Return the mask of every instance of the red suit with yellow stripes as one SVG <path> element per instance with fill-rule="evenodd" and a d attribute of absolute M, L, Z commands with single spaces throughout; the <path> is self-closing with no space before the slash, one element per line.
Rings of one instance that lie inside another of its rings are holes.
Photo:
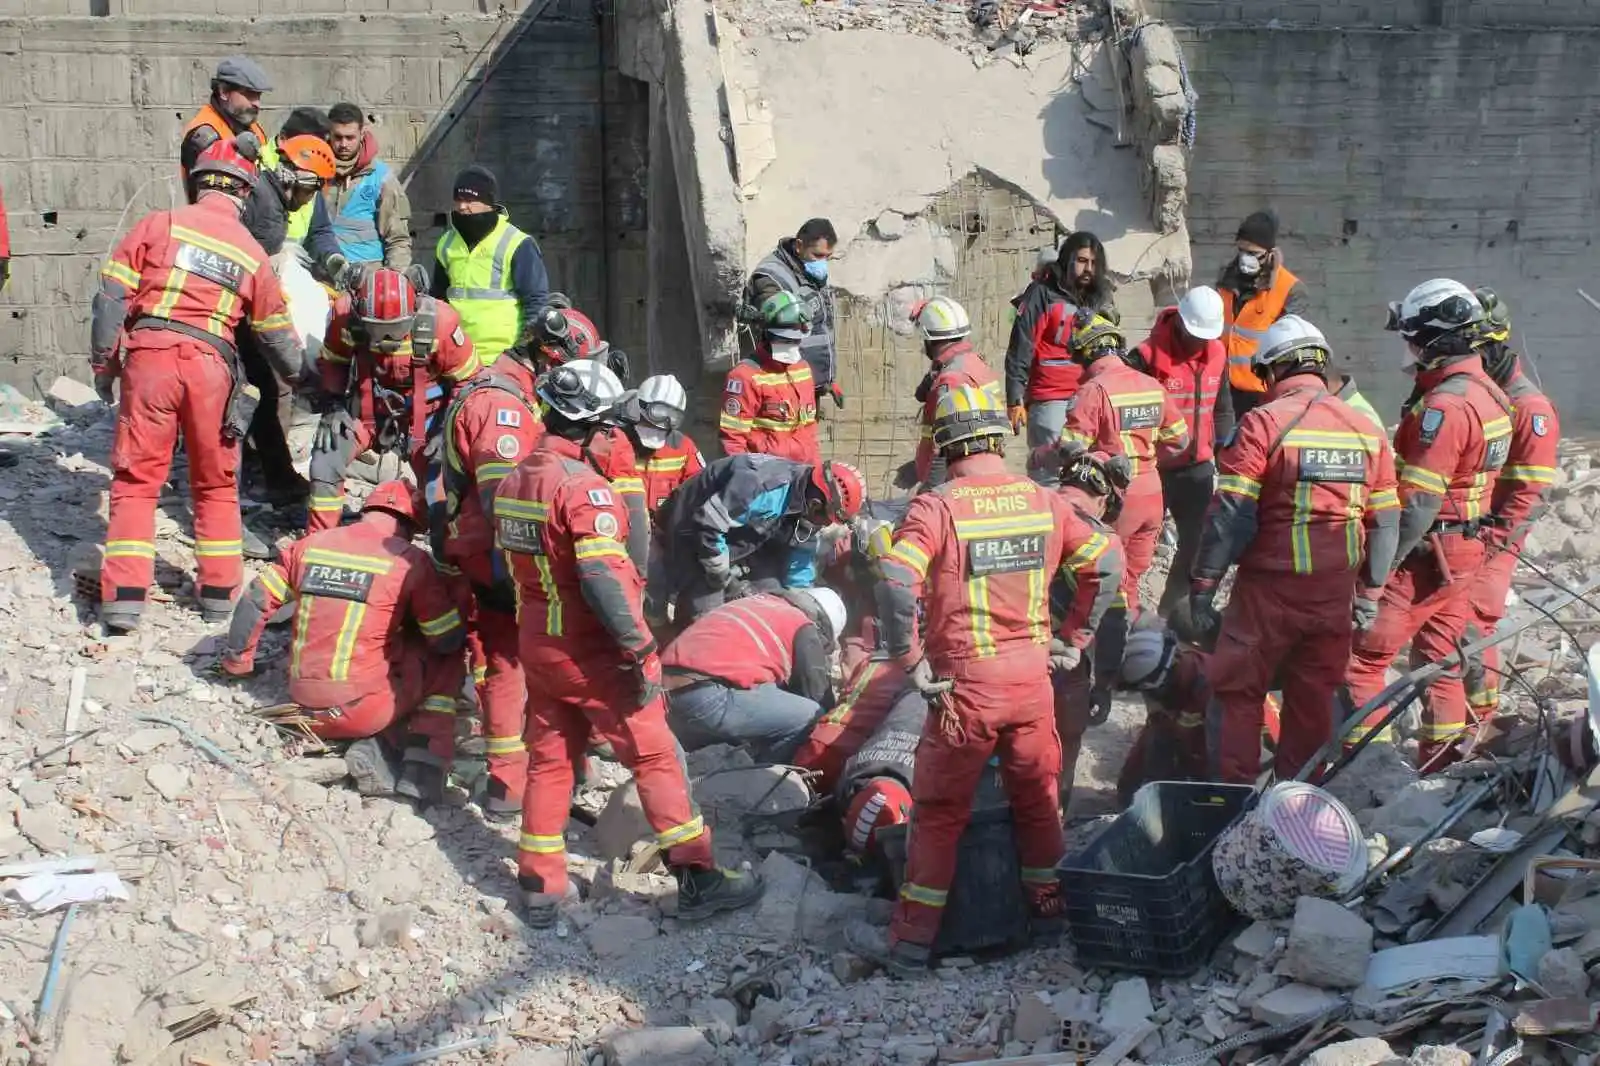
<path fill-rule="evenodd" d="M 488 802 L 490 813 L 519 812 L 528 769 L 523 739 L 527 693 L 518 653 L 515 595 L 501 556 L 494 551 L 494 531 L 489 519 L 497 487 L 533 451 L 544 430 L 534 406 L 531 373 L 507 353 L 489 369 L 476 375 L 459 388 L 444 418 L 443 502 L 430 505 L 443 510 L 430 520 L 445 523 L 439 555 L 465 586 L 458 596 L 468 614 L 468 642 L 483 727 L 489 773 Z"/>
<path fill-rule="evenodd" d="M 1048 670 L 1051 626 L 1048 586 L 1058 572 L 1074 584 L 1075 592 L 1059 636 L 1079 650 L 1087 646 L 1121 576 L 1120 554 L 1111 539 L 1091 529 L 1062 496 L 1006 471 L 1001 455 L 979 454 L 951 462 L 948 482 L 913 499 L 884 560 L 880 601 L 889 652 L 907 669 L 926 656 L 935 677 L 954 679 L 954 690 L 938 702 L 917 750 L 913 811 L 904 884 L 891 929 L 891 940 L 930 946 L 936 937 L 975 789 L 987 760 L 997 752 L 1013 813 L 1025 885 L 1036 908 L 1048 912 L 1059 897 L 1055 867 L 1063 852 L 1057 778 L 1060 757 Z M 919 634 L 918 613 L 925 614 L 929 629 Z"/>
<path fill-rule="evenodd" d="M 136 625 L 153 577 L 155 550 L 155 509 L 180 430 L 185 440 L 193 502 L 198 593 L 203 606 L 225 611 L 243 579 L 241 533 L 237 485 L 239 438 L 225 431 L 224 419 L 238 366 L 233 334 L 247 320 L 275 371 L 291 380 L 299 374 L 302 358 L 277 281 L 265 253 L 239 220 L 238 201 L 211 191 L 191 205 L 146 216 L 122 240 L 101 272 L 94 308 L 92 344 L 97 372 L 115 370 L 115 351 L 122 331 L 121 399 L 111 461 L 113 472 L 102 588 L 103 618 Z"/>
<path fill-rule="evenodd" d="M 1270 386 L 1266 401 L 1242 417 L 1233 438 L 1218 455 L 1219 482 L 1192 572 L 1195 592 L 1213 591 L 1231 563 L 1239 563 L 1236 578 L 1208 673 L 1222 715 L 1216 753 L 1221 782 L 1252 783 L 1259 774 L 1264 699 L 1282 668 L 1283 707 L 1275 770 L 1280 779 L 1292 778 L 1328 739 L 1332 729 L 1334 696 L 1350 656 L 1355 595 L 1375 600 L 1392 564 L 1397 510 L 1393 453 L 1366 418 L 1329 392 L 1320 376 L 1301 372 Z"/>
<path fill-rule="evenodd" d="M 340 445 L 337 457 L 314 454 L 311 473 L 312 491 L 307 524 L 308 532 L 337 526 L 342 516 L 344 501 L 344 475 L 351 459 L 379 443 L 385 434 L 411 434 L 414 421 L 408 407 L 417 402 L 424 404 L 424 424 L 443 408 L 448 390 L 479 372 L 480 362 L 454 308 L 443 301 L 424 296 L 420 316 L 431 306 L 434 317 L 434 338 L 425 363 L 416 364 L 409 337 L 393 352 L 380 351 L 361 341 L 348 294 L 337 300 L 318 362 L 323 390 L 332 397 L 346 397 L 357 424 L 353 439 Z M 423 440 L 412 439 L 410 456 L 419 479 L 426 473 L 420 468 Z M 427 395 L 437 385 L 441 395 Z"/>
<path fill-rule="evenodd" d="M 530 685 L 526 739 L 529 760 L 518 868 L 523 889 L 547 893 L 565 892 L 567 871 L 564 838 L 574 778 L 571 753 L 584 747 L 592 731 L 607 740 L 635 777 L 641 802 L 670 866 L 713 867 L 711 838 L 694 806 L 666 719 L 656 641 L 642 615 L 642 580 L 624 548 L 629 518 L 611 485 L 584 460 L 581 445 L 547 434 L 533 454 L 503 481 L 494 502 L 497 547 L 504 552 L 517 588 L 521 665 L 539 683 Z M 657 687 L 647 688 L 640 679 L 653 675 Z"/>
<path fill-rule="evenodd" d="M 846 763 L 875 733 L 909 684 L 902 666 L 883 655 L 875 655 L 877 640 L 851 636 L 840 644 L 841 672 L 845 679 L 839 702 L 819 720 L 793 757 L 793 764 L 820 774 L 816 786 L 818 794 L 831 794 L 837 786 Z"/>
<path fill-rule="evenodd" d="M 454 712 L 464 678 L 462 621 L 451 590 L 428 554 L 399 532 L 399 520 L 385 512 L 368 511 L 358 523 L 309 535 L 286 548 L 280 561 L 262 570 L 236 608 L 224 657 L 239 672 L 247 672 L 265 627 L 282 602 L 297 600 L 289 662 L 290 697 L 313 715 L 312 731 L 329 740 L 371 737 L 400 721 L 437 756 L 447 760 L 453 752 Z"/>
<path fill-rule="evenodd" d="M 700 472 L 705 466 L 703 456 L 691 438 L 679 431 L 671 434 L 663 446 L 652 451 L 635 448 L 646 508 L 653 525 L 663 504 L 677 487 Z"/>
<path fill-rule="evenodd" d="M 816 391 L 811 369 L 804 359 L 791 365 L 746 357 L 731 370 L 726 379 L 719 422 L 719 434 L 725 455 L 760 453 L 811 464 L 822 461 L 817 426 Z"/>
<path fill-rule="evenodd" d="M 1493 526 L 1488 535 L 1491 553 L 1474 581 L 1470 598 L 1473 618 L 1469 626 L 1469 644 L 1491 634 L 1503 616 L 1515 566 L 1530 527 L 1543 511 L 1558 468 L 1559 424 L 1554 404 L 1529 378 L 1517 370 L 1503 389 L 1513 406 L 1512 435 L 1507 462 L 1501 470 L 1492 499 Z M 1493 713 L 1499 705 L 1500 660 L 1499 647 L 1490 647 L 1466 667 L 1465 684 L 1468 704 L 1474 719 Z"/>
<path fill-rule="evenodd" d="M 1402 514 L 1398 565 L 1384 589 L 1376 624 L 1356 639 L 1347 674 L 1351 697 L 1358 708 L 1382 690 L 1388 666 L 1409 640 L 1413 666 L 1439 661 L 1455 650 L 1472 617 L 1471 593 L 1486 554 L 1486 541 L 1479 536 L 1512 442 L 1511 403 L 1483 370 L 1480 356 L 1472 356 L 1417 374 L 1424 395 L 1403 417 L 1395 437 Z M 1422 696 L 1418 765 L 1437 770 L 1447 764 L 1450 742 L 1463 732 L 1468 717 L 1461 667 L 1455 664 L 1439 675 Z"/>
<path fill-rule="evenodd" d="M 916 397 L 922 405 L 919 439 L 915 456 L 915 470 L 918 483 L 929 484 L 937 456 L 933 442 L 933 422 L 938 401 L 945 391 L 963 386 L 970 386 L 991 393 L 1000 406 L 1004 408 L 1004 388 L 998 376 L 981 355 L 967 340 L 960 340 L 942 349 L 933 360 L 929 371 L 916 391 Z"/>

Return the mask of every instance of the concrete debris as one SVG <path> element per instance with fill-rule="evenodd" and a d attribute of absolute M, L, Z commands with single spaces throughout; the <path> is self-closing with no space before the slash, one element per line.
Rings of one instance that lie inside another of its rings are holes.
<path fill-rule="evenodd" d="M 1046 1035 L 1059 1030 L 1061 1024 L 1053 1009 L 1049 995 L 1043 991 L 1024 993 L 1019 997 L 1017 1009 L 1013 1021 L 1013 1035 L 1015 1039 L 1031 1044 L 1043 1039 Z"/>
<path fill-rule="evenodd" d="M 1538 983 L 1549 996 L 1557 998 L 1583 998 L 1587 994 L 1589 983 L 1583 960 L 1573 948 L 1557 948 L 1545 953 L 1538 963 Z"/>
<path fill-rule="evenodd" d="M 602 959 L 613 959 L 625 957 L 633 953 L 648 951 L 657 934 L 656 924 L 649 918 L 636 915 L 611 915 L 600 918 L 584 931 L 585 940 L 596 956 Z"/>
<path fill-rule="evenodd" d="M 1274 924 L 1258 921 L 1253 923 L 1232 940 L 1232 945 L 1236 951 L 1254 958 L 1266 958 L 1276 949 L 1280 932 Z"/>
<path fill-rule="evenodd" d="M 690 1005 L 688 1016 L 691 1023 L 701 1029 L 710 1040 L 719 1045 L 729 1042 L 739 1025 L 739 1013 L 737 1005 L 726 999 L 718 997 L 704 997 Z"/>
<path fill-rule="evenodd" d="M 1297 904 L 1283 964 L 1283 971 L 1293 979 L 1316 986 L 1339 989 L 1356 987 L 1363 983 L 1372 952 L 1373 928 L 1359 916 L 1331 901 L 1310 897 L 1301 897 Z"/>
<path fill-rule="evenodd" d="M 1264 995 L 1250 1008 L 1252 1017 L 1262 1024 L 1272 1026 L 1279 1025 L 1331 1007 L 1337 1002 L 1339 997 L 1330 991 L 1303 984 L 1291 983 Z"/>
<path fill-rule="evenodd" d="M 1106 996 L 1098 1022 L 1099 1029 L 1113 1038 L 1135 1029 L 1151 1017 L 1154 1011 L 1147 980 L 1141 976 L 1117 981 Z"/>
<path fill-rule="evenodd" d="M 65 413 L 76 408 L 91 405 L 101 405 L 102 401 L 92 386 L 72 378 L 59 376 L 51 385 L 46 394 L 49 405 L 59 413 Z"/>
<path fill-rule="evenodd" d="M 1455 1047 L 1435 1045 L 1423 1045 L 1416 1048 L 1407 1060 L 1407 1066 L 1472 1066 L 1473 1058 L 1469 1052 Z"/>
<path fill-rule="evenodd" d="M 151 787 L 167 802 L 174 802 L 186 794 L 190 783 L 190 773 L 185 769 L 165 762 L 151 767 L 146 773 L 146 778 Z"/>
<path fill-rule="evenodd" d="M 1305 1059 L 1305 1066 L 1383 1066 L 1397 1058 L 1387 1041 L 1375 1038 L 1360 1038 L 1331 1044 L 1318 1049 Z"/>

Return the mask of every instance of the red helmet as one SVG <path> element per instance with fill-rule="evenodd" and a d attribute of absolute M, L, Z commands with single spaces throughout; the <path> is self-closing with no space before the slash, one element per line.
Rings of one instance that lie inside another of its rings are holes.
<path fill-rule="evenodd" d="M 861 511 L 866 496 L 864 479 L 859 470 L 852 465 L 841 461 L 825 461 L 813 469 L 812 481 L 816 488 L 823 493 L 831 520 L 837 522 L 850 521 Z"/>
<path fill-rule="evenodd" d="M 253 188 L 257 181 L 258 171 L 256 165 L 240 152 L 234 139 L 218 139 L 201 152 L 190 173 L 200 187 L 215 188 L 223 191 L 240 192 Z"/>
<path fill-rule="evenodd" d="M 362 514 L 375 510 L 384 511 L 410 523 L 415 527 L 421 527 L 426 511 L 426 505 L 420 490 L 404 481 L 392 480 L 379 485 L 367 496 L 362 508 Z"/>
<path fill-rule="evenodd" d="M 418 305 L 418 296 L 413 283 L 401 272 L 387 268 L 372 270 L 353 295 L 352 312 L 371 341 L 398 341 L 410 334 Z"/>
<path fill-rule="evenodd" d="M 568 323 L 570 334 L 576 344 L 576 355 L 572 358 L 603 360 L 607 346 L 593 321 L 580 311 L 568 308 L 561 311 Z"/>
<path fill-rule="evenodd" d="M 851 851 L 861 854 L 869 854 L 876 845 L 875 837 L 878 830 L 909 821 L 913 803 L 911 793 L 900 780 L 890 777 L 874 777 L 858 790 L 850 801 L 843 819 L 843 827 L 847 845 Z"/>

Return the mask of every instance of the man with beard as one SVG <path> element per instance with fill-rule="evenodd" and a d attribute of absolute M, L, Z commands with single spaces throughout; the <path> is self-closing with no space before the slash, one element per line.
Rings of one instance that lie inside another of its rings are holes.
<path fill-rule="evenodd" d="M 403 272 L 411 263 L 410 204 L 394 170 L 378 157 L 378 143 L 359 106 L 343 101 L 329 111 L 329 143 L 336 161 L 337 175 L 322 192 L 342 254 L 353 264 L 372 264 Z"/>
<path fill-rule="evenodd" d="M 1240 224 L 1236 236 L 1236 254 L 1224 267 L 1216 287 L 1223 299 L 1225 324 L 1223 339 L 1228 355 L 1229 383 L 1235 417 L 1239 419 L 1266 399 L 1267 389 L 1251 368 L 1251 360 L 1267 328 L 1286 315 L 1304 316 L 1308 307 L 1304 286 L 1283 264 L 1283 254 L 1277 243 L 1279 222 L 1275 213 L 1263 210 L 1251 214 Z"/>
<path fill-rule="evenodd" d="M 201 153 L 218 140 L 229 139 L 242 132 L 251 131 L 262 146 L 269 141 L 258 121 L 262 95 L 272 88 L 269 78 L 259 64 L 245 55 L 228 56 L 219 62 L 210 84 L 211 96 L 185 126 L 180 143 L 180 170 L 188 200 L 194 203 L 196 191 L 190 180 L 190 171 Z"/>
<path fill-rule="evenodd" d="M 1059 250 L 1055 271 L 1035 271 L 1033 280 L 1016 301 L 1016 316 L 1005 361 L 1006 401 L 1013 434 L 1019 434 L 1026 426 L 1029 450 L 1056 441 L 1061 435 L 1070 401 L 1076 391 L 1084 369 L 1073 361 L 1068 350 L 1074 312 L 1081 307 L 1115 322 L 1119 321 L 1103 245 L 1094 234 L 1083 230 L 1070 235 Z M 1054 475 L 1042 471 L 1035 475 L 1050 484 Z"/>

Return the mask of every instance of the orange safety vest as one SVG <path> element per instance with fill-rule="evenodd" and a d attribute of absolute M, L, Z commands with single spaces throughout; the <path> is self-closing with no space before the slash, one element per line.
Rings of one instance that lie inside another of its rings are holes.
<path fill-rule="evenodd" d="M 188 122 L 181 132 L 179 141 L 180 147 L 193 131 L 203 126 L 210 127 L 222 138 L 231 138 L 234 134 L 233 128 L 226 118 L 208 101 L 196 113 Z M 264 150 L 269 142 L 263 127 L 257 122 L 248 127 L 257 137 Z M 180 164 L 180 173 L 185 183 L 189 180 L 188 170 Z"/>
<path fill-rule="evenodd" d="M 1251 297 L 1235 312 L 1236 293 L 1225 288 L 1221 291 L 1226 326 L 1223 336 L 1227 351 L 1229 381 L 1234 389 L 1249 392 L 1264 392 L 1266 387 L 1251 369 L 1251 360 L 1266 330 L 1282 316 L 1291 290 L 1298 280 L 1297 276 L 1281 265 L 1276 268 L 1272 287 Z"/>

